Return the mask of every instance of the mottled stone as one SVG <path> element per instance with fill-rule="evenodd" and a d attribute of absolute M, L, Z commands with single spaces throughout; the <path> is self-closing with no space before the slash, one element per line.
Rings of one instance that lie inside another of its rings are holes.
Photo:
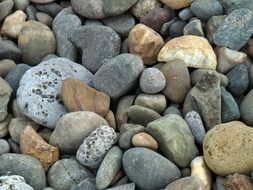
<path fill-rule="evenodd" d="M 142 147 L 150 149 L 156 151 L 158 148 L 158 144 L 156 140 L 150 135 L 148 133 L 143 132 L 135 134 L 132 138 L 132 142 L 133 146 L 138 147 Z"/>
<path fill-rule="evenodd" d="M 0 122 L 4 120 L 7 117 L 8 113 L 8 109 L 7 111 L 9 101 L 13 90 L 12 89 L 10 85 L 3 79 L 0 76 Z"/>
<path fill-rule="evenodd" d="M 221 15 L 217 16 L 212 16 L 208 21 L 206 25 L 206 36 L 209 42 L 212 43 L 213 43 L 213 37 L 220 24 L 224 21 L 227 15 Z"/>
<path fill-rule="evenodd" d="M 176 180 L 169 184 L 163 189 L 166 190 L 182 190 L 186 189 L 193 190 L 203 190 L 204 188 L 203 182 L 201 181 L 199 177 L 192 176 L 194 177 L 186 177 Z"/>
<path fill-rule="evenodd" d="M 112 16 L 119 15 L 125 12 L 133 6 L 137 1 L 138 0 L 104 0 L 103 3 L 103 10 L 105 15 L 108 16 Z"/>
<path fill-rule="evenodd" d="M 197 19 L 195 20 L 194 20 L 185 25 L 183 32 L 184 35 L 194 35 L 204 37 L 204 34 L 201 22 L 201 21 Z"/>
<path fill-rule="evenodd" d="M 15 190 L 35 190 L 30 185 L 26 184 L 25 180 L 22 176 L 16 175 L 10 175 L 12 176 L 7 175 L 5 176 L 1 176 L 0 179 L 0 190 L 6 190 L 10 189 Z"/>
<path fill-rule="evenodd" d="M 242 174 L 235 173 L 235 174 L 227 176 L 224 181 L 224 187 L 229 190 L 249 190 L 253 189 L 253 183 L 251 178 L 245 175 L 240 175 Z"/>
<path fill-rule="evenodd" d="M 160 7 L 163 5 L 159 2 L 161 1 L 155 0 L 138 0 L 132 8 L 130 9 L 132 14 L 138 19 L 139 19 L 147 14 L 153 9 L 159 7 Z"/>
<path fill-rule="evenodd" d="M 13 60 L 7 59 L 4 59 L 0 60 L 0 77 L 4 78 L 16 65 L 16 64 Z"/>

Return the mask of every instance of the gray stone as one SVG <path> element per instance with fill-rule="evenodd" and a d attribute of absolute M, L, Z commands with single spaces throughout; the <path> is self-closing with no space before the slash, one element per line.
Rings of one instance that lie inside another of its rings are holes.
<path fill-rule="evenodd" d="M 12 153 L 21 154 L 20 145 L 13 140 L 11 137 L 9 140 L 8 138 L 8 142 L 10 146 L 10 148 Z"/>
<path fill-rule="evenodd" d="M 43 189 L 41 190 L 54 190 L 54 189 L 50 187 L 47 187 Z"/>
<path fill-rule="evenodd" d="M 52 166 L 49 170 L 47 175 L 47 179 L 50 187 L 52 187 L 56 190 L 69 190 L 77 185 L 82 181 L 89 178 L 94 178 L 94 175 L 87 169 L 80 164 L 74 159 L 61 159 L 63 160 L 59 160 L 55 163 Z"/>
<path fill-rule="evenodd" d="M 5 59 L 10 59 L 16 62 L 20 60 L 21 59 L 21 55 L 22 55 L 21 51 L 16 45 L 16 44 L 11 41 L 7 40 L 0 40 L 0 60 Z"/>
<path fill-rule="evenodd" d="M 120 50 L 121 42 L 121 40 L 119 36 L 112 28 L 104 26 L 98 26 L 90 25 L 88 26 L 83 26 L 75 29 L 69 34 L 69 38 L 71 42 L 72 42 L 79 48 L 81 48 L 82 52 L 82 64 L 88 69 L 92 72 L 94 73 L 102 66 L 104 58 L 105 59 L 109 59 L 114 57 L 118 55 Z M 94 48 L 96 51 L 96 53 L 94 53 Z"/>
<path fill-rule="evenodd" d="M 184 9 L 180 11 L 178 15 L 181 20 L 186 21 L 190 19 L 194 16 L 190 8 L 191 7 L 186 7 L 188 8 L 184 8 Z"/>
<path fill-rule="evenodd" d="M 16 10 L 20 10 L 24 11 L 29 4 L 30 2 L 30 0 L 14 0 L 14 6 Z"/>
<path fill-rule="evenodd" d="M 253 13 L 249 9 L 243 8 L 234 11 L 228 15 L 224 21 L 220 25 L 214 35 L 214 43 L 219 46 L 224 46 L 229 48 L 233 50 L 238 50 L 242 47 L 244 46 L 251 36 L 253 32 Z"/>
<path fill-rule="evenodd" d="M 53 18 L 49 15 L 45 13 L 41 12 L 37 12 L 35 16 L 37 21 L 48 26 L 49 27 L 51 27 L 53 20 Z"/>
<path fill-rule="evenodd" d="M 143 62 L 142 62 L 141 58 L 135 55 L 129 54 L 122 54 L 106 61 L 102 67 L 96 73 L 92 82 L 94 87 L 98 90 L 103 92 L 107 94 L 112 98 L 118 98 L 123 95 L 134 86 L 139 76 L 140 75 L 144 68 Z"/>
<path fill-rule="evenodd" d="M 116 182 L 115 184 L 114 183 L 112 187 L 118 187 L 119 186 L 121 187 L 123 185 L 127 184 L 129 180 L 127 176 L 125 176 Z M 134 187 L 135 187 L 135 186 Z M 135 188 L 134 189 L 135 189 Z"/>
<path fill-rule="evenodd" d="M 135 190 L 135 183 L 131 183 L 122 185 L 115 187 L 105 189 L 107 190 Z"/>
<path fill-rule="evenodd" d="M 1 122 L 7 117 L 8 113 L 8 105 L 11 95 L 13 91 L 11 87 L 5 80 L 0 77 L 0 122 Z"/>
<path fill-rule="evenodd" d="M 250 90 L 248 93 L 243 99 L 240 106 L 240 111 L 242 120 L 247 124 L 251 126 L 253 126 L 253 90 Z"/>
<path fill-rule="evenodd" d="M 103 7 L 104 14 L 107 16 L 113 16 L 121 14 L 125 12 L 133 6 L 137 1 L 138 0 L 104 0 Z"/>
<path fill-rule="evenodd" d="M 181 170 L 182 176 L 183 177 L 189 177 L 191 174 L 191 169 L 189 168 L 184 168 Z"/>
<path fill-rule="evenodd" d="M 194 190 L 200 190 L 205 189 L 205 187 L 202 181 L 202 179 L 197 176 L 190 176 L 192 177 L 187 177 L 179 179 L 171 183 L 163 189 L 166 190 L 187 190 L 185 189 Z"/>
<path fill-rule="evenodd" d="M 18 99 L 14 99 L 12 102 L 12 112 L 13 116 L 17 118 L 17 117 L 26 118 L 26 117 L 23 112 L 22 113 L 18 105 L 17 100 Z"/>
<path fill-rule="evenodd" d="M 103 26 L 103 23 L 100 21 L 99 20 L 87 19 L 84 24 L 84 25 L 89 26 Z"/>
<path fill-rule="evenodd" d="M 95 185 L 94 185 L 93 181 L 95 181 L 95 178 L 94 180 L 89 178 L 87 179 L 86 179 L 82 181 L 76 186 L 71 189 L 72 190 L 97 190 Z"/>
<path fill-rule="evenodd" d="M 163 24 L 161 28 L 160 33 L 164 39 L 167 39 L 169 37 L 170 33 L 170 27 L 174 22 L 178 20 L 178 18 L 174 18 L 169 21 Z"/>
<path fill-rule="evenodd" d="M 11 0 L 4 0 L 0 2 L 0 22 L 2 22 L 6 16 L 10 13 L 14 5 L 14 2 Z"/>
<path fill-rule="evenodd" d="M 47 61 L 47 60 L 55 58 L 60 58 L 54 54 L 49 54 L 43 58 L 41 62 Z"/>
<path fill-rule="evenodd" d="M 169 107 L 164 111 L 163 116 L 170 114 L 176 114 L 182 117 L 182 113 L 181 112 L 177 107 L 171 106 Z"/>
<path fill-rule="evenodd" d="M 122 43 L 121 46 L 120 54 L 129 53 L 128 39 L 127 37 Z"/>
<path fill-rule="evenodd" d="M 5 153 L 9 153 L 10 151 L 10 146 L 8 142 L 4 139 L 0 139 L 0 155 L 1 155 Z"/>
<path fill-rule="evenodd" d="M 96 185 L 97 189 L 104 189 L 108 187 L 118 172 L 120 171 L 121 167 L 121 161 L 123 153 L 121 149 L 119 147 L 115 146 L 116 147 L 112 147 L 105 156 L 97 172 L 96 179 Z"/>
<path fill-rule="evenodd" d="M 59 96 L 63 80 L 69 77 L 75 77 L 85 83 L 89 85 L 92 79 L 93 75 L 86 69 L 84 67 L 64 58 L 56 58 L 43 62 L 36 66 L 28 70 L 23 76 L 20 82 L 20 86 L 17 92 L 17 98 L 18 104 L 22 112 L 23 112 L 30 118 L 40 124 L 50 128 L 55 128 L 56 121 L 63 115 L 67 113 L 67 109 L 61 104 L 61 101 Z"/>
<path fill-rule="evenodd" d="M 169 30 L 169 35 L 172 37 L 178 37 L 183 35 L 183 31 L 185 26 L 187 23 L 187 22 L 179 20 L 176 20 L 170 25 Z"/>
<path fill-rule="evenodd" d="M 14 61 L 9 59 L 2 59 L 4 60 L 0 60 L 0 77 L 4 78 L 9 72 L 9 71 L 13 69 L 16 65 Z"/>
<path fill-rule="evenodd" d="M 48 14 L 54 18 L 63 8 L 64 7 L 62 7 L 58 4 L 54 2 L 50 3 L 44 4 L 36 4 L 36 9 L 40 11 Z"/>
<path fill-rule="evenodd" d="M 224 186 L 224 178 L 220 176 L 216 176 L 216 179 L 214 187 L 215 190 L 226 190 Z"/>
<path fill-rule="evenodd" d="M 35 16 L 37 12 L 37 9 L 34 7 L 36 6 L 30 5 L 28 6 L 27 6 L 25 11 L 27 16 L 27 19 L 30 20 L 36 20 L 36 16 Z"/>
<path fill-rule="evenodd" d="M 10 176 L 1 176 L 0 179 L 0 190 L 10 190 L 8 189 L 17 190 L 34 190 L 30 185 L 26 184 L 25 179 L 21 176 L 16 175 L 12 175 Z"/>
<path fill-rule="evenodd" d="M 189 166 L 192 159 L 198 155 L 198 150 L 196 147 L 192 133 L 189 127 L 182 117 L 175 114 L 170 114 L 163 117 L 148 124 L 147 128 L 147 132 L 151 134 L 158 143 L 159 144 L 159 148 L 164 154 L 167 158 L 175 163 L 181 167 L 185 167 Z"/>
<path fill-rule="evenodd" d="M 0 123 L 0 138 L 2 138 L 8 135 L 8 126 L 12 118 L 12 115 L 10 114 L 8 114 L 6 118 L 1 122 Z"/>
<path fill-rule="evenodd" d="M 83 165 L 93 169 L 97 169 L 101 163 L 103 159 L 103 158 L 107 152 L 112 146 L 115 143 L 117 136 L 115 132 L 111 127 L 106 125 L 102 125 L 92 132 L 90 134 L 87 138 L 84 139 L 83 143 L 79 148 L 76 154 L 76 157 L 79 162 Z"/>
<path fill-rule="evenodd" d="M 220 15 L 218 16 L 214 16 L 209 19 L 206 25 L 206 36 L 209 42 L 212 43 L 213 43 L 213 37 L 220 24 L 225 20 L 226 16 L 227 15 Z"/>
<path fill-rule="evenodd" d="M 156 190 L 164 187 L 168 184 L 177 179 L 181 177 L 180 170 L 170 161 L 159 154 L 155 152 L 145 148 L 133 148 L 128 150 L 124 153 L 122 161 L 123 163 L 123 167 L 127 175 L 131 181 L 136 183 L 140 190 Z"/>
<path fill-rule="evenodd" d="M 219 0 L 220 2 L 223 6 L 227 14 L 233 11 L 241 8 L 245 8 L 249 9 L 253 11 L 253 5 L 251 0 L 239 0 L 241 1 L 235 0 Z"/>
<path fill-rule="evenodd" d="M 192 21 L 185 25 L 183 32 L 184 35 L 194 35 L 204 37 L 204 34 L 201 22 L 201 21 L 197 19 L 193 21 Z"/>
<path fill-rule="evenodd" d="M 33 157 L 27 155 L 10 153 L 6 153 L 0 156 L 0 175 L 19 175 L 25 178 L 26 182 L 30 185 L 36 190 L 38 190 L 42 189 L 47 186 L 46 185 L 46 176 L 43 168 L 41 164 L 38 160 Z"/>

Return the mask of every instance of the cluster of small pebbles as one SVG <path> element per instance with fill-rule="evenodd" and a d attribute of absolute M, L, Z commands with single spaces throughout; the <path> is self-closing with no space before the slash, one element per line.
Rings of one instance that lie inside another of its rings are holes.
<path fill-rule="evenodd" d="M 0 0 L 0 190 L 170 190 L 253 190 L 253 24 L 253 0 L 63 0 Z"/>

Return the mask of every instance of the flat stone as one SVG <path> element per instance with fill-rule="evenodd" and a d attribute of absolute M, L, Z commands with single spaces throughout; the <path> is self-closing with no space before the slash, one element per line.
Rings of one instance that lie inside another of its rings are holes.
<path fill-rule="evenodd" d="M 156 151 L 158 148 L 158 144 L 156 140 L 150 135 L 148 133 L 143 132 L 135 134 L 132 138 L 132 142 L 133 146 L 138 147 L 142 147 L 150 149 Z"/>
<path fill-rule="evenodd" d="M 8 142 L 9 141 L 7 141 L 4 139 L 0 139 L 0 155 L 4 154 L 5 153 L 9 153 L 10 151 L 10 146 Z"/>
<path fill-rule="evenodd" d="M 4 120 L 7 117 L 8 113 L 8 105 L 11 95 L 13 91 L 11 87 L 5 80 L 0 77 L 0 122 Z"/>
<path fill-rule="evenodd" d="M 236 173 L 237 174 L 230 175 L 225 178 L 224 185 L 226 189 L 243 189 L 241 190 L 253 189 L 253 183 L 251 178 L 245 175 L 243 175 Z"/>
<path fill-rule="evenodd" d="M 104 0 L 103 3 L 103 10 L 105 15 L 108 16 L 112 16 L 119 15 L 125 12 L 133 6 L 137 1 L 138 0 Z"/>
<path fill-rule="evenodd" d="M 0 179 L 0 190 L 14 189 L 15 190 L 33 190 L 33 187 L 29 186 L 31 185 L 26 184 L 25 180 L 22 176 L 14 175 L 8 176 L 10 175 L 5 175 L 7 176 L 1 176 Z"/>
<path fill-rule="evenodd" d="M 16 66 L 16 63 L 12 60 L 8 59 L 4 59 L 0 61 L 0 77 L 4 78 L 10 71 L 11 70 Z"/>
<path fill-rule="evenodd" d="M 178 9 L 182 8 L 187 7 L 190 5 L 191 5 L 191 3 L 195 0 L 161 0 L 162 4 L 163 3 L 169 7 L 173 9 Z"/>
<path fill-rule="evenodd" d="M 147 14 L 153 9 L 159 7 L 160 7 L 163 5 L 159 2 L 161 1 L 155 0 L 138 0 L 135 4 L 130 10 L 133 15 L 138 19 L 139 19 Z"/>
<path fill-rule="evenodd" d="M 165 187 L 164 190 L 174 190 L 185 189 L 189 188 L 187 189 L 192 189 L 192 190 L 194 189 L 199 190 L 204 189 L 204 187 L 203 183 L 199 177 L 186 177 L 176 180 Z"/>
<path fill-rule="evenodd" d="M 5 59 L 10 59 L 16 62 L 19 61 L 20 61 L 22 55 L 21 51 L 17 46 L 16 44 L 11 41 L 7 40 L 0 40 L 0 60 Z"/>
<path fill-rule="evenodd" d="M 243 99 L 240 106 L 240 111 L 242 120 L 247 124 L 251 126 L 253 126 L 253 103 L 252 105 L 253 97 L 253 90 L 250 90 L 248 93 Z"/>
<path fill-rule="evenodd" d="M 10 122 L 12 118 L 12 115 L 10 114 L 8 114 L 6 118 L 1 122 L 0 123 L 0 138 L 2 138 L 8 135 L 9 131 L 8 133 L 8 127 Z"/>
<path fill-rule="evenodd" d="M 10 13 L 14 5 L 14 2 L 11 0 L 4 0 L 0 2 L 0 22 L 2 22 L 6 16 Z"/>

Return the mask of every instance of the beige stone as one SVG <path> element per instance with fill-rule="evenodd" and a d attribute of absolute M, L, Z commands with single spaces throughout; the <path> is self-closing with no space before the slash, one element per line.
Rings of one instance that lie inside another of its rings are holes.
<path fill-rule="evenodd" d="M 164 43 L 163 38 L 156 32 L 154 30 L 143 24 L 137 24 L 130 32 L 128 37 L 128 41 L 129 49 L 130 53 L 140 56 L 142 59 L 144 64 L 149 65 L 155 63 L 157 59 L 158 54 L 161 48 L 163 47 Z"/>
<path fill-rule="evenodd" d="M 206 39 L 202 37 L 191 35 L 186 35 L 180 37 L 174 38 L 166 43 L 160 51 L 158 57 L 158 61 L 162 62 L 166 62 L 176 60 L 176 59 L 184 61 L 188 67 L 198 68 L 202 68 L 211 69 L 215 70 L 217 65 L 216 56 L 212 48 L 212 47 Z"/>
<path fill-rule="evenodd" d="M 49 15 L 45 13 L 41 12 L 37 12 L 35 16 L 36 16 L 37 21 L 42 23 L 48 26 L 49 27 L 51 27 L 53 20 L 53 18 Z"/>
<path fill-rule="evenodd" d="M 150 135 L 148 133 L 143 132 L 135 134 L 132 138 L 132 144 L 136 147 L 143 147 L 148 148 L 153 150 L 157 150 L 158 148 L 158 144 L 156 140 Z"/>
<path fill-rule="evenodd" d="M 169 7 L 173 9 L 178 9 L 182 8 L 187 7 L 190 5 L 191 5 L 191 3 L 195 0 L 160 0 L 160 1 Z"/>
<path fill-rule="evenodd" d="M 116 132 L 116 122 L 114 114 L 110 109 L 105 117 L 105 119 L 111 128 L 112 127 Z"/>

